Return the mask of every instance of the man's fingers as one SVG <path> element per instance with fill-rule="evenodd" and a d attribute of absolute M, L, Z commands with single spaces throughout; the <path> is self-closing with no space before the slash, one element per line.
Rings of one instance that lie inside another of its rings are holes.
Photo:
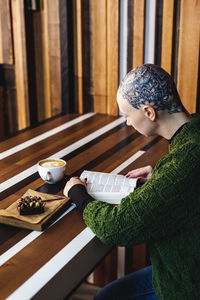
<path fill-rule="evenodd" d="M 141 176 L 147 176 L 151 175 L 152 169 L 152 167 L 151 166 L 147 166 L 145 167 L 136 169 L 128 172 L 125 176 L 131 178 L 133 178 Z"/>
<path fill-rule="evenodd" d="M 136 174 L 140 174 L 138 173 L 134 173 L 136 172 L 132 173 L 129 173 L 125 175 L 125 176 L 129 178 L 134 178 L 139 176 Z"/>
<path fill-rule="evenodd" d="M 129 177 L 137 177 L 144 174 L 144 172 L 141 172 L 141 169 L 137 169 L 135 170 L 130 171 L 124 176 Z"/>

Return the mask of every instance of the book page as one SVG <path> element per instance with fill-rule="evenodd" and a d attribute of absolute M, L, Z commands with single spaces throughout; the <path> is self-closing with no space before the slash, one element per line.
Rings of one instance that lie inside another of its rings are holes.
<path fill-rule="evenodd" d="M 124 195 L 127 195 L 134 190 L 137 180 L 136 178 L 126 178 L 125 176 L 121 175 L 116 175 L 108 173 L 97 172 L 89 171 L 85 171 L 81 174 L 80 178 L 82 179 L 87 178 L 87 192 L 91 194 L 103 192 L 104 193 L 120 193 Z"/>
<path fill-rule="evenodd" d="M 99 192 L 97 192 L 93 194 L 89 194 L 96 200 L 98 200 L 112 204 L 120 204 L 122 199 L 123 198 L 127 196 L 127 194 L 115 193 L 111 193 L 107 192 L 109 193 L 103 192 L 105 193 Z"/>

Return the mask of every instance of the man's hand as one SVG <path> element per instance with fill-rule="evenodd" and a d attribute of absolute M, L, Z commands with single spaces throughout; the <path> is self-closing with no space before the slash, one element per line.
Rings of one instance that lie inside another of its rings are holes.
<path fill-rule="evenodd" d="M 66 183 L 63 193 L 67 198 L 69 190 L 75 185 L 77 184 L 81 184 L 85 186 L 86 188 L 86 183 L 87 179 L 83 179 L 82 181 L 79 177 L 73 177 Z"/>
<path fill-rule="evenodd" d="M 152 168 L 150 165 L 148 166 L 147 166 L 133 170 L 128 172 L 125 176 L 129 178 L 138 178 L 142 179 L 143 183 L 144 182 L 150 179 L 152 174 L 153 169 Z"/>

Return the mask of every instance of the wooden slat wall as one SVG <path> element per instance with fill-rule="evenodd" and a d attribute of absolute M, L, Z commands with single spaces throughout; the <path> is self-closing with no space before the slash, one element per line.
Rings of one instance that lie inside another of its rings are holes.
<path fill-rule="evenodd" d="M 23 5 L 28 3 L 21 0 L 0 0 L 1 7 L 0 14 L 0 63 L 13 66 L 15 71 L 16 93 L 16 97 L 13 97 L 14 93 L 12 93 L 12 107 L 15 111 L 17 118 L 17 127 L 14 121 L 12 125 L 12 118 L 8 115 L 4 116 L 3 109 L 0 113 L 0 116 L 4 123 L 10 124 L 8 129 L 6 125 L 6 133 L 10 134 L 34 124 L 29 122 L 41 121 L 61 113 L 62 109 L 61 80 L 61 60 L 60 37 L 60 29 L 59 0 L 53 1 L 40 1 L 40 6 L 38 11 L 28 11 L 33 20 L 33 28 L 27 30 L 27 23 L 25 17 L 25 12 L 28 8 Z M 33 60 L 27 61 L 27 47 L 26 34 L 29 34 L 29 30 L 33 30 Z M 29 87 L 35 75 L 36 79 L 36 97 L 29 97 Z M 5 103 L 0 106 L 8 107 L 7 90 L 7 82 L 3 88 L 1 101 Z M 35 65 L 36 74 L 30 73 L 30 78 L 28 78 L 29 63 Z M 30 118 L 31 110 L 34 106 L 34 102 L 38 112 L 36 118 Z M 11 118 L 7 121 L 5 118 Z"/>
<path fill-rule="evenodd" d="M 76 94 L 76 103 L 78 103 L 78 112 L 85 112 L 88 107 L 99 113 L 104 113 L 112 115 L 118 115 L 118 109 L 116 101 L 116 96 L 118 85 L 118 75 L 119 71 L 118 60 L 119 46 L 118 48 L 119 25 L 119 1 L 109 0 L 111 1 L 104 0 L 100 1 L 96 0 L 90 1 L 82 1 L 76 0 L 74 4 L 74 11 L 75 19 L 74 30 L 75 60 L 75 85 L 77 89 Z M 86 106 L 85 101 L 93 102 Z"/>
<path fill-rule="evenodd" d="M 82 113 L 89 110 L 114 115 L 119 114 L 116 102 L 116 94 L 118 85 L 119 61 L 119 0 L 86 1 L 74 0 L 74 38 L 75 90 L 77 105 L 77 111 Z M 194 112 L 198 104 L 196 103 L 197 93 L 199 49 L 199 0 L 167 1 L 163 0 L 161 66 L 171 73 L 172 63 L 177 71 L 175 77 L 182 100 L 188 110 Z M 34 12 L 34 25 L 36 68 L 38 119 L 40 121 L 60 113 L 62 108 L 61 101 L 61 87 L 59 17 L 59 0 L 49 2 L 45 0 L 41 11 Z M 18 114 L 19 124 L 17 129 L 25 128 L 30 124 L 29 117 L 26 50 L 25 39 L 23 1 L 15 1 L 1 0 L 0 52 L 0 62 L 9 63 L 14 62 L 12 52 L 14 50 L 16 66 L 17 107 L 21 109 Z M 132 0 L 133 11 L 132 16 L 132 36 L 127 37 L 133 41 L 132 59 L 132 67 L 142 64 L 144 55 L 145 0 Z M 180 4 L 180 31 L 175 19 L 179 17 L 175 9 L 173 9 Z M 11 24 L 9 8 L 10 2 L 12 14 L 13 32 Z M 14 48 L 12 51 L 12 33 L 13 35 Z M 177 36 L 173 36 L 176 30 Z"/>
<path fill-rule="evenodd" d="M 144 28 L 145 8 L 145 1 L 143 0 L 134 0 L 133 10 L 134 8 L 133 15 L 133 59 L 132 68 L 134 68 L 144 63 Z"/>
<path fill-rule="evenodd" d="M 43 86 L 41 88 L 43 89 L 44 95 L 43 101 L 39 100 L 42 99 L 39 94 L 38 96 L 37 94 L 38 114 L 38 120 L 40 121 L 51 116 L 50 87 L 50 73 L 49 58 L 50 54 L 48 50 L 49 46 L 48 31 L 48 18 L 47 20 L 48 15 L 47 8 L 45 7 L 46 9 L 44 9 L 40 12 L 41 16 L 41 32 L 42 36 L 41 41 L 39 41 L 41 49 L 42 55 L 42 59 L 41 61 L 37 60 L 37 66 L 39 69 L 41 64 L 43 68 L 43 73 L 41 73 Z M 37 45 L 36 44 L 35 49 L 36 50 L 37 49 Z M 45 6 L 46 2 L 44 2 Z M 38 105 L 42 105 L 42 107 L 40 106 Z"/>
<path fill-rule="evenodd" d="M 170 0 L 168 1 L 163 1 L 162 47 L 161 52 L 161 66 L 167 71 L 173 74 L 174 78 L 177 83 L 177 87 L 182 101 L 187 110 L 191 113 L 195 113 L 197 105 L 199 105 L 200 99 L 197 99 L 198 84 L 199 78 L 198 70 L 199 64 L 199 45 L 200 23 L 200 0 L 185 0 L 178 2 L 174 2 L 174 0 Z M 172 69 L 172 65 L 174 65 L 174 70 Z M 177 11 L 174 11 L 175 6 Z"/>
<path fill-rule="evenodd" d="M 49 98 L 46 91 L 44 80 L 48 81 L 49 83 L 49 78 L 44 78 L 45 67 L 44 66 L 44 60 L 43 58 L 44 54 L 43 47 L 41 42 L 44 38 L 44 19 L 43 14 L 39 11 L 38 11 L 34 13 L 33 18 L 33 24 L 34 32 L 33 34 L 35 42 L 34 45 L 35 59 L 38 63 L 35 65 L 36 79 L 36 95 L 37 95 L 36 99 L 38 111 L 37 113 L 37 117 L 39 121 L 45 118 L 45 116 L 48 117 L 51 115 L 49 105 L 48 106 L 47 104 L 45 109 L 45 104 Z M 43 99 L 43 101 L 39 101 L 39 99 Z"/>
<path fill-rule="evenodd" d="M 107 102 L 106 91 L 107 93 L 106 86 L 106 46 L 107 48 L 106 39 L 107 35 L 106 28 L 107 30 L 106 17 L 106 11 L 107 9 L 106 4 L 106 0 L 97 1 L 99 0 L 90 1 L 90 8 L 91 16 L 90 14 L 91 42 L 91 51 L 90 55 L 91 59 L 91 79 L 90 77 L 91 85 L 91 90 L 90 92 L 93 97 L 93 101 L 94 111 L 101 113 L 106 113 L 106 106 Z"/>
<path fill-rule="evenodd" d="M 73 1 L 73 18 L 74 22 L 73 23 L 74 31 L 73 36 L 74 34 L 74 76 L 75 96 L 75 109 L 80 113 L 84 113 L 83 92 L 83 45 L 82 41 L 83 37 L 82 30 L 82 0 L 75 0 L 77 1 Z"/>
<path fill-rule="evenodd" d="M 83 112 L 88 106 L 85 102 L 93 102 L 94 111 L 116 115 L 118 111 L 115 100 L 115 92 L 117 91 L 118 69 L 118 64 L 117 60 L 119 53 L 119 1 L 99 1 L 95 0 L 91 1 L 84 1 L 76 0 L 76 7 L 74 11 L 76 18 L 75 24 L 77 28 L 75 38 L 77 49 L 75 55 L 77 64 L 75 70 L 75 80 L 78 94 L 79 112 Z M 161 57 L 161 66 L 167 71 L 174 76 L 181 97 L 187 109 L 192 113 L 196 110 L 198 75 L 199 45 L 199 0 L 185 0 L 181 1 L 167 0 L 163 0 L 162 26 Z M 145 4 L 145 0 L 133 0 L 128 6 L 133 7 L 132 20 L 133 29 L 130 31 L 133 36 L 128 36 L 128 41 L 132 40 L 132 67 L 140 65 L 144 62 L 144 44 Z M 89 43 L 83 46 L 82 39 L 89 34 Z M 83 23 L 87 23 L 87 32 L 83 30 Z M 85 56 L 87 56 L 87 60 L 90 64 L 85 63 Z M 84 86 L 86 86 L 85 92 L 83 92 Z M 180 16 L 179 13 L 179 5 L 180 7 Z M 111 81 L 112 74 L 114 76 Z M 110 89 L 112 86 L 112 94 Z"/>
<path fill-rule="evenodd" d="M 12 45 L 11 26 L 10 7 L 10 5 L 9 0 L 0 0 L 0 47 L 0 64 L 13 64 L 13 50 Z"/>
<path fill-rule="evenodd" d="M 45 41 L 48 39 L 48 49 L 45 49 L 45 55 L 48 59 L 47 63 L 49 66 L 48 70 L 50 79 L 50 88 L 48 87 L 49 91 L 50 89 L 51 117 L 61 113 L 61 75 L 60 62 L 61 58 L 60 45 L 60 30 L 59 7 L 59 1 L 44 1 L 44 11 L 46 11 L 45 24 L 47 32 L 47 38 Z"/>
<path fill-rule="evenodd" d="M 57 114 L 61 113 L 61 81 L 60 58 L 61 60 L 60 51 L 59 16 L 59 1 L 49 1 L 51 2 L 44 1 L 43 3 L 44 5 L 42 10 L 34 13 L 33 18 L 34 26 L 35 46 L 36 68 L 37 101 L 38 109 L 38 120 L 41 121 L 45 119 L 49 118 Z"/>
<path fill-rule="evenodd" d="M 118 108 L 116 100 L 116 95 L 118 87 L 119 61 L 119 51 L 118 47 L 119 41 L 119 1 L 113 0 L 107 0 L 107 56 L 107 79 L 106 77 L 107 83 L 106 81 L 107 87 L 107 114 L 117 116 L 118 114 Z"/>
<path fill-rule="evenodd" d="M 173 32 L 173 28 L 174 8 L 174 0 L 169 0 L 167 1 L 163 1 L 163 21 L 162 40 L 162 44 L 161 61 L 161 65 L 170 75 L 171 73 L 172 59 L 172 52 Z"/>
<path fill-rule="evenodd" d="M 178 77 L 177 84 L 179 93 L 183 103 L 190 113 L 194 113 L 196 110 L 196 102 L 197 94 L 198 78 L 199 56 L 199 45 L 200 23 L 200 0 L 185 0 L 181 2 L 180 27 L 179 45 L 178 60 Z"/>
<path fill-rule="evenodd" d="M 16 81 L 17 97 L 17 105 L 18 125 L 18 129 L 20 130 L 29 126 L 30 124 L 29 108 L 28 97 L 28 80 L 27 76 L 26 41 L 25 29 L 24 6 L 24 0 L 11 0 L 12 15 L 13 25 L 13 33 L 14 51 L 15 77 Z"/>

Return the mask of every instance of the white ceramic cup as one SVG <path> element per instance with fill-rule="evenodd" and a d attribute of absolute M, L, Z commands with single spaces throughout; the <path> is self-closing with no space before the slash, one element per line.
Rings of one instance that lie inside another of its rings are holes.
<path fill-rule="evenodd" d="M 44 159 L 38 162 L 37 167 L 40 177 L 45 181 L 50 184 L 53 184 L 63 179 L 65 173 L 66 165 L 66 161 L 63 160 L 58 158 L 50 158 L 48 159 Z"/>

